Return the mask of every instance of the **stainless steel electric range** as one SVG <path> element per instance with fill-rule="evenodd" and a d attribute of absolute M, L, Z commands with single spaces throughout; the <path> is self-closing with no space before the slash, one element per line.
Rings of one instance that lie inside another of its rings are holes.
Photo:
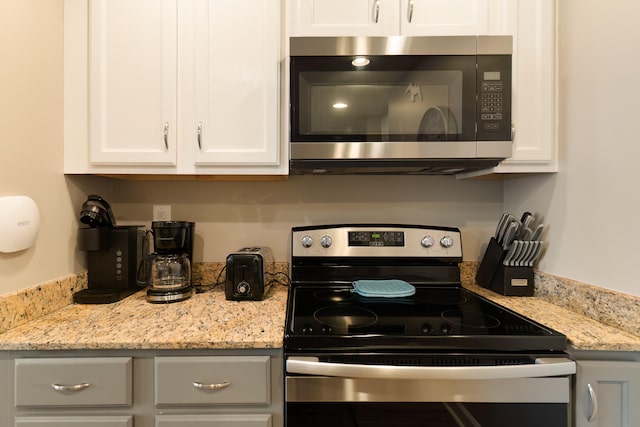
<path fill-rule="evenodd" d="M 565 354 L 567 337 L 461 287 L 459 264 L 462 260 L 461 234 L 458 228 L 391 224 L 343 224 L 292 228 L 291 287 L 288 302 L 284 344 L 285 362 L 285 423 L 287 427 L 344 426 L 491 426 L 569 426 L 571 377 L 576 364 Z"/>

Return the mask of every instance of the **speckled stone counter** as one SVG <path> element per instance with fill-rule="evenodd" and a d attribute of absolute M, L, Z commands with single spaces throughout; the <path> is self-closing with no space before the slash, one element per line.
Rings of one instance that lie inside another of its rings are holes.
<path fill-rule="evenodd" d="M 217 349 L 280 348 L 282 344 L 288 287 L 278 284 L 272 286 L 264 301 L 226 301 L 222 287 L 198 294 L 183 302 L 157 305 L 146 302 L 144 290 L 115 304 L 99 305 L 79 305 L 71 303 L 71 294 L 86 285 L 86 275 L 61 279 L 13 294 L 0 297 L 0 350 L 167 349 Z M 506 297 L 474 284 L 476 263 L 462 263 L 462 284 L 469 289 L 567 336 L 571 348 L 582 351 L 623 351 L 640 352 L 640 336 L 637 332 L 640 322 L 640 305 L 638 297 L 620 295 L 589 285 L 573 283 L 536 272 L 536 289 L 534 297 Z M 203 265 L 198 274 L 203 283 L 212 283 L 219 274 L 220 264 Z M 287 271 L 287 265 L 280 265 L 278 271 Z"/>
<path fill-rule="evenodd" d="M 544 325 L 566 335 L 570 347 L 575 350 L 598 351 L 621 351 L 640 352 L 640 335 L 637 334 L 640 316 L 640 298 L 617 293 L 601 288 L 538 272 L 535 275 L 535 292 L 533 297 L 524 297 L 504 296 L 475 284 L 476 263 L 462 263 L 461 278 L 465 287 L 493 301 Z"/>
<path fill-rule="evenodd" d="M 151 304 L 146 301 L 144 290 L 113 304 L 87 305 L 73 304 L 0 334 L 0 350 L 149 349 L 223 349 L 280 348 L 282 344 L 288 287 L 279 284 L 271 287 L 263 301 L 226 301 L 222 286 L 203 293 L 196 294 L 187 300 L 169 304 Z"/>
<path fill-rule="evenodd" d="M 640 351 L 640 337 L 604 324 L 544 300 L 538 297 L 515 297 L 503 296 L 474 284 L 466 284 L 465 287 L 493 301 L 544 325 L 566 335 L 570 346 L 577 350 L 620 351 Z"/>

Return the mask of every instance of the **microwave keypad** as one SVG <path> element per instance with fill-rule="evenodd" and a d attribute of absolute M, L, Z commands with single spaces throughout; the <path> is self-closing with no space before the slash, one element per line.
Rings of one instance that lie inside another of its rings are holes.
<path fill-rule="evenodd" d="M 481 115 L 481 120 L 502 120 L 503 116 L 503 106 L 502 81 L 483 81 L 481 85 L 481 97 L 480 101 Z M 484 128 L 488 130 L 496 130 L 500 127 L 499 123 L 484 123 Z"/>

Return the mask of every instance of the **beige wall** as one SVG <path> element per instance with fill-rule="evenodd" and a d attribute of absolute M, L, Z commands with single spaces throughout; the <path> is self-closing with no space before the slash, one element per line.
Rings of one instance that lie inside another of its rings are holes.
<path fill-rule="evenodd" d="M 428 176 L 352 177 L 293 176 L 286 182 L 168 182 L 164 183 L 120 181 L 114 184 L 113 208 L 117 218 L 123 222 L 147 224 L 152 220 L 152 204 L 172 204 L 172 219 L 196 221 L 196 246 L 193 254 L 196 261 L 223 261 L 229 253 L 248 245 L 263 245 L 272 247 L 277 261 L 288 261 L 290 254 L 290 233 L 293 226 L 354 222 L 379 223 L 409 223 L 460 227 L 463 234 L 463 255 L 466 260 L 477 260 L 495 227 L 502 208 L 502 181 L 459 181 L 452 177 L 432 177 Z"/>
<path fill-rule="evenodd" d="M 516 179 L 505 183 L 505 206 L 515 210 L 526 205 L 536 205 L 550 227 L 547 235 L 550 245 L 540 264 L 540 270 L 638 296 L 640 292 L 638 265 L 640 258 L 640 228 L 637 224 L 640 205 L 640 132 L 634 127 L 640 124 L 640 48 L 639 3 L 622 0 L 559 0 L 559 136 L 561 151 L 560 171 L 557 175 Z"/>
<path fill-rule="evenodd" d="M 41 220 L 39 233 L 34 247 L 20 252 L 8 254 L 0 253 L 0 294 L 27 287 L 79 271 L 81 267 L 75 260 L 75 233 L 77 212 L 88 186 L 107 190 L 106 186 L 94 178 L 81 183 L 66 179 L 62 173 L 63 145 L 63 25 L 62 0 L 0 0 L 0 196 L 27 195 L 38 204 Z"/>

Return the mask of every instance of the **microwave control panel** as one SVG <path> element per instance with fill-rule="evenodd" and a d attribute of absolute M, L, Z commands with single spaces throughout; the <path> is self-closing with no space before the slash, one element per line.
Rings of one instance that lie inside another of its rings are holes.
<path fill-rule="evenodd" d="M 482 63 L 481 57 L 478 58 L 478 80 L 477 84 L 478 90 L 478 117 L 477 140 L 511 140 L 511 70 L 510 57 L 491 56 L 484 57 L 486 63 Z"/>

